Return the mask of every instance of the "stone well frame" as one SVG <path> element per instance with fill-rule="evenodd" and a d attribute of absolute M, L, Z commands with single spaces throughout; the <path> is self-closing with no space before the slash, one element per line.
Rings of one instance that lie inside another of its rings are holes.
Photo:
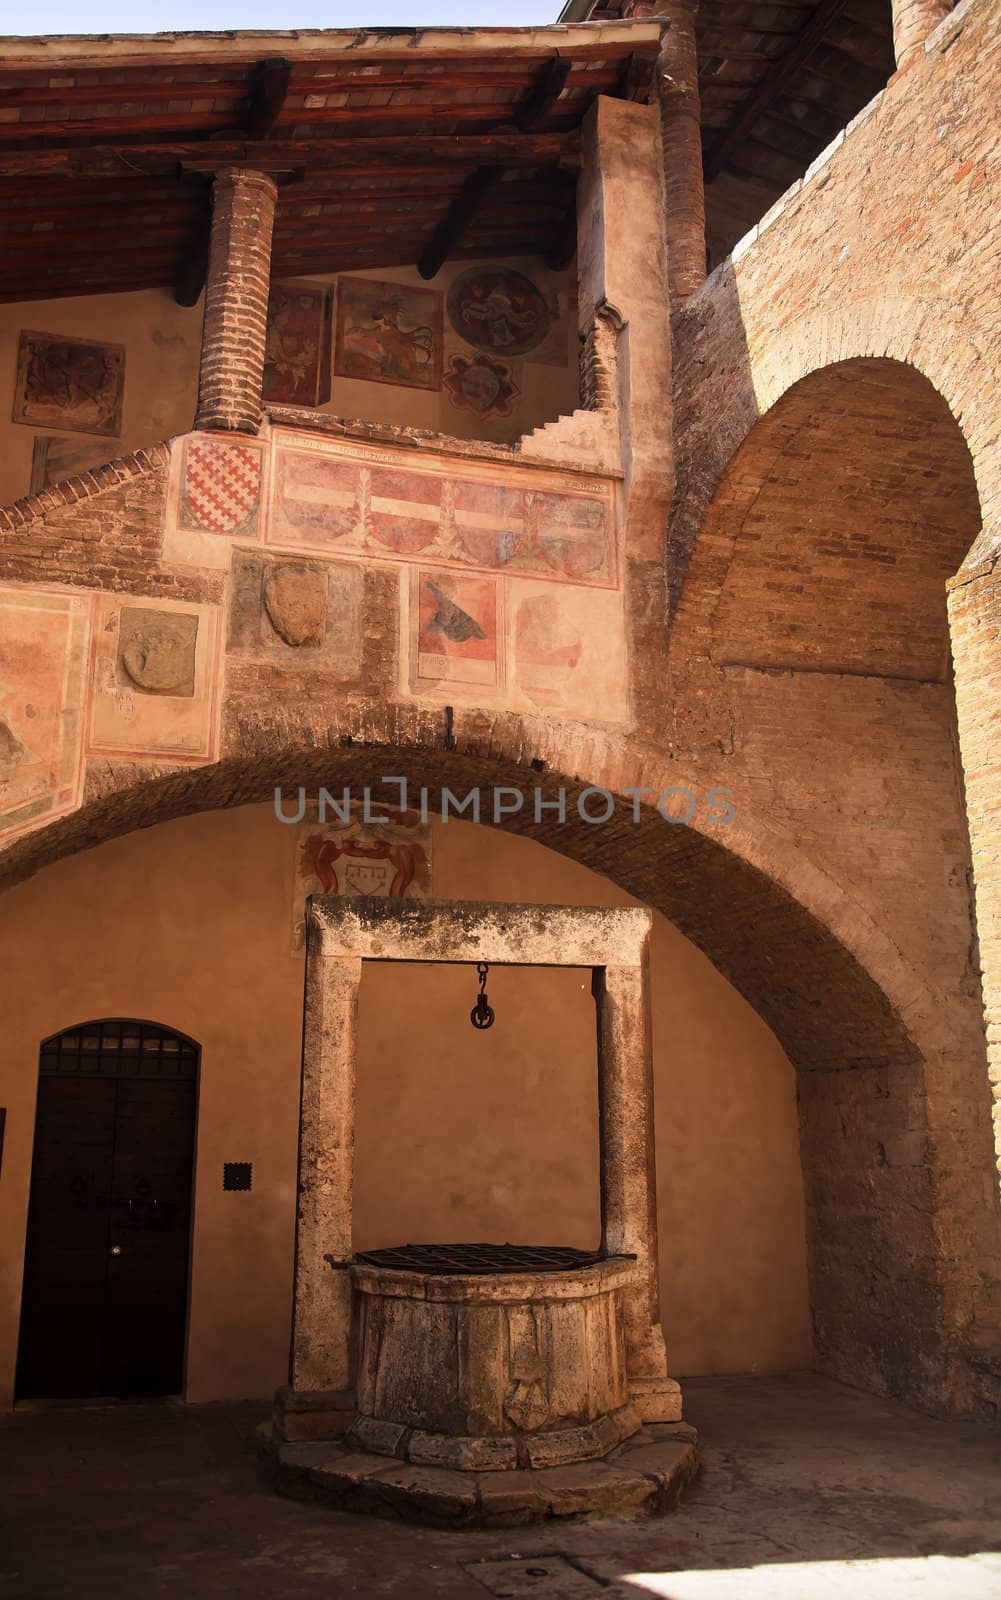
<path fill-rule="evenodd" d="M 597 1032 L 602 1256 L 636 1258 L 633 1286 L 624 1291 L 624 1336 L 630 1401 L 644 1421 L 673 1421 L 681 1417 L 680 1386 L 669 1377 L 659 1313 L 651 1028 L 648 949 L 653 915 L 648 909 L 312 896 L 308 900 L 298 1202 L 290 1388 L 286 1402 L 335 1413 L 353 1408 L 353 1174 L 358 994 L 365 960 L 591 968 Z"/>

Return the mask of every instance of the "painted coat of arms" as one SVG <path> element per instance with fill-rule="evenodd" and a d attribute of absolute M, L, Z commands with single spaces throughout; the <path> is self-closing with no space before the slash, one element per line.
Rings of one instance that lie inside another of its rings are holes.
<path fill-rule="evenodd" d="M 512 378 L 511 369 L 504 363 L 484 354 L 472 357 L 452 355 L 443 385 L 454 405 L 461 409 L 467 409 L 484 418 L 494 415 L 506 417 L 512 413 L 512 401 L 521 393 Z"/>
<path fill-rule="evenodd" d="M 437 291 L 363 278 L 341 277 L 338 282 L 335 356 L 335 372 L 340 376 L 432 390 L 439 389 L 441 381 L 442 316 L 441 296 Z"/>
<path fill-rule="evenodd" d="M 14 422 L 100 435 L 115 436 L 120 435 L 125 373 L 125 349 L 122 345 L 23 330 L 20 335 L 13 418 Z"/>
<path fill-rule="evenodd" d="M 314 893 L 342 896 L 375 896 L 425 899 L 431 896 L 431 827 L 416 813 L 372 804 L 367 821 L 358 803 L 352 803 L 349 821 L 302 823 L 297 842 L 294 897 L 293 950 L 303 950 L 305 898 Z M 370 820 L 384 815 L 385 821 Z"/>
<path fill-rule="evenodd" d="M 257 529 L 261 486 L 262 456 L 257 446 L 236 444 L 194 436 L 184 442 L 177 526 L 185 530 L 230 535 L 254 535 Z"/>
<path fill-rule="evenodd" d="M 320 406 L 330 399 L 331 290 L 308 284 L 273 283 L 270 290 L 266 344 L 263 394 L 265 401 L 298 406 Z"/>
<path fill-rule="evenodd" d="M 465 341 L 492 354 L 509 357 L 526 353 L 541 344 L 550 330 L 551 315 L 545 299 L 539 289 L 523 274 L 508 268 L 487 268 L 477 267 L 459 274 L 448 293 L 448 312 L 453 329 Z"/>

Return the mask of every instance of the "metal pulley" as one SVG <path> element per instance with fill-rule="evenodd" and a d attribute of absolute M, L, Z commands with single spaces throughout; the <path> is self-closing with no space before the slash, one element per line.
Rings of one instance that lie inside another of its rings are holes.
<path fill-rule="evenodd" d="M 475 1004 L 470 1013 L 470 1020 L 475 1029 L 484 1030 L 489 1028 L 494 1024 L 495 1014 L 489 1004 L 486 989 L 486 981 L 489 968 L 488 964 L 481 962 L 476 965 L 479 978 L 479 990 Z"/>

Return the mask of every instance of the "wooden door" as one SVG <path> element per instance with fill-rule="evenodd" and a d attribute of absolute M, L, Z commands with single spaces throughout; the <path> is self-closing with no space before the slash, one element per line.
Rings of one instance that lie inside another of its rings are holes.
<path fill-rule="evenodd" d="M 115 1020 L 70 1030 L 43 1044 L 28 1222 L 17 1387 L 18 1397 L 154 1396 L 181 1392 L 187 1315 L 189 1251 L 198 1051 L 192 1041 L 149 1024 Z"/>

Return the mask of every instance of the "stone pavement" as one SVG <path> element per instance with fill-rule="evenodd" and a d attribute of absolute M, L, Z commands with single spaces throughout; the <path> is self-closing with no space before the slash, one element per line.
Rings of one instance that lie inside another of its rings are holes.
<path fill-rule="evenodd" d="M 563 1600 L 603 1595 L 609 1600 L 895 1600 L 995 1600 L 1001 1593 L 1001 1434 L 981 1427 L 945 1424 L 812 1375 L 781 1378 L 699 1379 L 686 1384 L 686 1415 L 700 1430 L 704 1471 L 679 1511 L 667 1518 L 632 1522 L 550 1522 L 537 1528 L 499 1532 L 444 1532 L 338 1513 L 277 1498 L 258 1476 L 252 1434 L 268 1407 L 146 1405 L 16 1412 L 0 1431 L 0 1590 L 5 1600 L 278 1600 L 340 1600 L 344 1596 L 464 1600 L 531 1595 Z"/>

